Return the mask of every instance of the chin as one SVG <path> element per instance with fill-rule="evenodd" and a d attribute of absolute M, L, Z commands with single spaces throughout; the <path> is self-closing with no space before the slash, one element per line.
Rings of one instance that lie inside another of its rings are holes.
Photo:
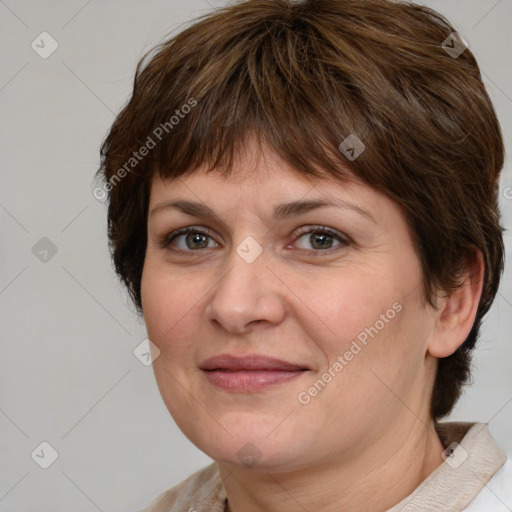
<path fill-rule="evenodd" d="M 306 460 L 308 454 L 304 452 L 304 447 L 310 448 L 314 446 L 314 440 L 306 437 L 300 425 L 278 425 L 282 419 L 276 420 L 275 416 L 265 418 L 257 417 L 253 414 L 245 414 L 229 421 L 223 416 L 222 425 L 226 430 L 216 425 L 215 434 L 211 434 L 213 426 L 204 427 L 196 431 L 189 438 L 198 448 L 211 458 L 216 461 L 238 469 L 245 469 L 255 471 L 284 472 L 296 470 L 307 465 Z M 207 430 L 211 435 L 205 437 Z M 285 421 L 294 421 L 290 419 Z"/>

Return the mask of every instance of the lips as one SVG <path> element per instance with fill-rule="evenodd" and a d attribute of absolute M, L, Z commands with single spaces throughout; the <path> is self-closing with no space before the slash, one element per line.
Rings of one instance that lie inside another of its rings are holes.
<path fill-rule="evenodd" d="M 253 371 L 257 370 L 264 371 L 293 371 L 308 370 L 307 367 L 274 358 L 261 355 L 255 355 L 242 357 L 238 357 L 227 354 L 222 354 L 205 360 L 200 366 L 201 370 L 210 371 L 220 370 L 225 371 L 243 371 L 241 370 Z"/>
<path fill-rule="evenodd" d="M 204 373 L 210 384 L 227 391 L 244 393 L 255 392 L 290 381 L 302 375 L 309 370 L 306 366 L 262 355 L 254 355 L 239 357 L 227 354 L 222 354 L 208 359 L 201 363 L 200 368 Z"/>

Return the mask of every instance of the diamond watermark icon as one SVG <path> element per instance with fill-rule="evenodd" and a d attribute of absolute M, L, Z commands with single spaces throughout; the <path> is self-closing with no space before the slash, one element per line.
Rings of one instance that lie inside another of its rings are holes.
<path fill-rule="evenodd" d="M 252 443 L 248 442 L 237 452 L 237 456 L 240 461 L 247 467 L 252 467 L 261 459 L 262 455 L 261 451 Z"/>
<path fill-rule="evenodd" d="M 450 56 L 455 59 L 459 57 L 468 47 L 467 42 L 456 32 L 452 32 L 443 42 L 441 46 L 445 51 Z"/>
<path fill-rule="evenodd" d="M 441 455 L 444 460 L 448 465 L 454 469 L 456 469 L 462 465 L 466 460 L 469 456 L 467 451 L 459 444 L 456 442 L 452 442 Z"/>
<path fill-rule="evenodd" d="M 363 142 L 354 134 L 350 134 L 347 138 L 345 138 L 338 148 L 344 155 L 348 160 L 353 161 L 357 159 L 365 150 L 365 146 Z"/>
<path fill-rule="evenodd" d="M 31 46 L 34 51 L 43 59 L 47 59 L 56 51 L 59 46 L 58 42 L 47 32 L 43 31 L 32 41 Z"/>
<path fill-rule="evenodd" d="M 146 338 L 135 348 L 133 352 L 136 358 L 145 366 L 151 366 L 156 359 L 160 356 L 160 351 L 158 347 L 150 340 Z"/>
<path fill-rule="evenodd" d="M 47 442 L 43 441 L 35 448 L 31 454 L 32 459 L 43 469 L 47 469 L 57 460 L 58 456 L 58 452 Z"/>
<path fill-rule="evenodd" d="M 244 239 L 237 247 L 236 251 L 242 259 L 248 263 L 252 263 L 260 256 L 264 249 L 261 246 L 253 237 L 249 236 Z"/>
<path fill-rule="evenodd" d="M 46 237 L 42 237 L 32 248 L 32 252 L 41 262 L 46 263 L 56 254 L 58 250 L 56 245 L 52 241 Z"/>

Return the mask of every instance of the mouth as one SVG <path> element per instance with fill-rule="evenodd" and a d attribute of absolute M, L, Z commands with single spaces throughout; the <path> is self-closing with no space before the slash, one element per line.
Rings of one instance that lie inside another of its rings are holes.
<path fill-rule="evenodd" d="M 228 354 L 222 354 L 208 359 L 201 363 L 200 368 L 210 383 L 215 386 L 231 392 L 250 392 L 259 391 L 272 386 L 283 384 L 299 377 L 310 370 L 307 366 L 261 355 L 253 355 L 238 357 Z"/>

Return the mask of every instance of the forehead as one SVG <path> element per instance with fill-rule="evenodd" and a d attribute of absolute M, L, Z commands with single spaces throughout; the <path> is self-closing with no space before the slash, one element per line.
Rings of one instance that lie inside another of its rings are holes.
<path fill-rule="evenodd" d="M 306 177 L 286 166 L 282 168 L 271 168 L 265 165 L 254 168 L 249 172 L 245 169 L 238 169 L 230 176 L 226 176 L 214 169 L 210 173 L 201 168 L 185 177 L 169 180 L 155 179 L 149 209 L 149 219 L 159 217 L 160 212 L 178 211 L 200 218 L 206 218 L 220 222 L 223 215 L 244 216 L 253 210 L 263 219 L 279 221 L 305 214 L 314 210 L 329 207 L 357 213 L 374 224 L 378 224 L 377 217 L 389 216 L 396 207 L 390 199 L 367 185 L 353 182 L 343 183 L 332 177 Z"/>
<path fill-rule="evenodd" d="M 252 140 L 236 154 L 232 165 L 228 172 L 223 168 L 216 168 L 209 170 L 206 164 L 186 173 L 180 177 L 171 179 L 163 178 L 155 174 L 151 184 L 151 203 L 155 202 L 161 195 L 169 192 L 176 193 L 186 190 L 190 193 L 206 193 L 212 197 L 212 192 L 215 188 L 217 194 L 227 193 L 232 194 L 236 191 L 262 192 L 277 197 L 287 193 L 302 194 L 312 189 L 328 192 L 348 190 L 356 184 L 366 186 L 348 168 L 340 166 L 339 178 L 316 166 L 313 168 L 315 175 L 298 171 L 265 144 L 259 149 Z"/>

